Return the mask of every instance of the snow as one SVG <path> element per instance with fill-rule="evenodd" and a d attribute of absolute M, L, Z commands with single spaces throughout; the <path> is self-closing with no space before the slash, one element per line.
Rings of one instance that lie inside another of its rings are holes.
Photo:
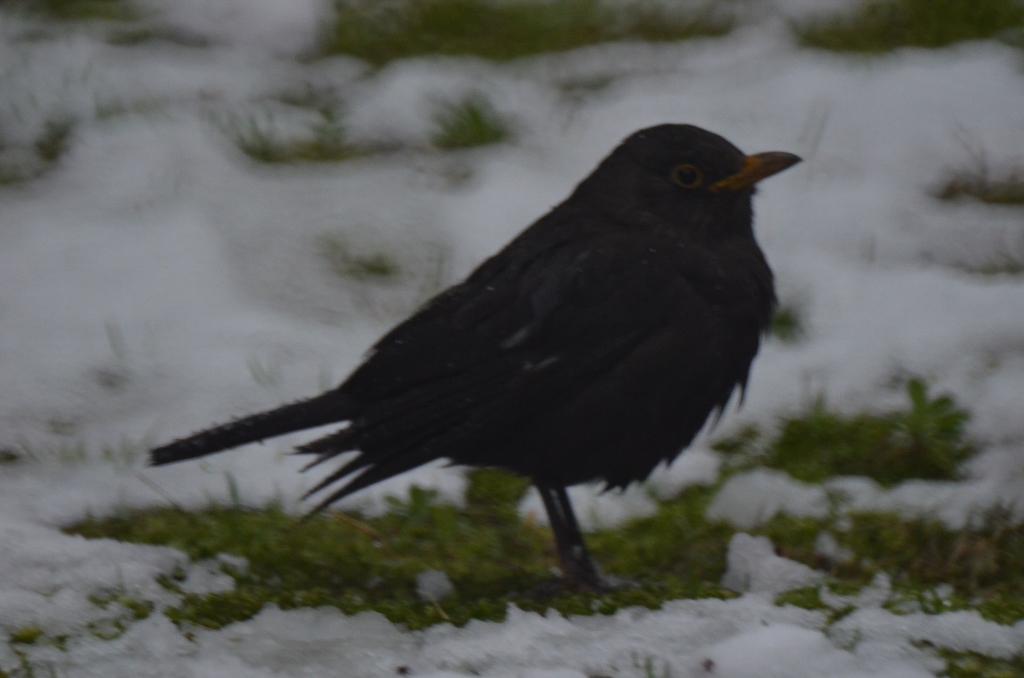
<path fill-rule="evenodd" d="M 972 204 L 940 205 L 927 195 L 949 168 L 966 165 L 979 147 L 997 168 L 1022 161 L 1024 102 L 1019 53 L 993 43 L 970 43 L 937 51 L 905 50 L 870 62 L 795 49 L 782 19 L 821 10 L 824 3 L 779 0 L 729 37 L 677 45 L 614 44 L 496 65 L 474 59 L 410 59 L 375 71 L 349 57 L 303 63 L 329 10 L 327 2 L 146 1 L 166 32 L 193 36 L 205 48 L 164 41 L 114 47 L 95 30 L 57 30 L 42 39 L 24 40 L 25 20 L 0 15 L 0 162 L 17 158 L 48 121 L 77 120 L 69 152 L 52 171 L 31 182 L 0 189 L 0 447 L 29 454 L 30 461 L 0 466 L 0 633 L 37 626 L 50 636 L 67 635 L 64 647 L 0 644 L 0 670 L 13 672 L 24 658 L 61 676 L 381 676 L 406 667 L 412 675 L 573 678 L 592 675 L 927 677 L 943 667 L 919 642 L 1008 658 L 1024 649 L 1024 622 L 1001 626 L 970 612 L 897 615 L 885 609 L 887 581 L 859 594 L 855 611 L 825 631 L 825 613 L 774 605 L 772 593 L 818 582 L 819 573 L 775 555 L 768 540 L 737 534 L 730 548 L 727 583 L 747 592 L 736 600 L 674 600 L 658 611 L 627 609 L 609 617 L 565 618 L 510 609 L 507 620 L 407 632 L 374 613 L 346 617 L 335 609 L 263 610 L 253 619 L 218 630 L 192 629 L 190 639 L 159 612 L 139 621 L 115 600 L 120 594 L 166 606 L 174 599 L 156 580 L 185 567 L 187 590 L 216 591 L 232 586 L 215 561 L 191 564 L 175 549 L 69 537 L 59 526 L 124 508 L 227 501 L 232 483 L 249 506 L 276 499 L 293 512 L 316 477 L 285 453 L 305 436 L 291 436 L 193 464 L 145 469 L 144 448 L 230 417 L 317 392 L 344 377 L 375 338 L 420 301 L 415 284 L 379 290 L 338 282 L 316 249 L 325 235 L 367 250 L 389 249 L 414 276 L 426 277 L 431 252 L 443 253 L 446 282 L 454 281 L 556 202 L 619 140 L 638 127 L 669 121 L 693 123 L 719 132 L 749 152 L 782 149 L 804 155 L 805 163 L 765 184 L 756 202 L 758 236 L 777 274 L 782 299 L 801 308 L 808 335 L 794 346 L 768 342 L 754 366 L 744 408 L 727 411 L 715 434 L 728 434 L 751 422 L 766 426 L 823 395 L 832 406 L 851 411 L 888 408 L 904 398 L 891 384 L 896 374 L 919 374 L 972 410 L 971 433 L 984 447 L 961 482 L 908 482 L 885 490 L 867 479 L 843 478 L 812 487 L 763 468 L 735 476 L 718 492 L 709 513 L 748 530 L 778 512 L 820 517 L 831 505 L 931 515 L 959 528 L 992 506 L 1007 506 L 1024 520 L 1024 390 L 1024 290 L 1018 278 L 969 276 L 958 267 L 1024 253 L 1024 232 L 1018 211 Z M 250 118 L 285 136 L 304 132 L 311 115 L 279 100 L 306 91 L 344 104 L 346 129 L 357 143 L 403 144 L 415 150 L 314 168 L 254 167 L 223 133 Z M 716 481 L 722 461 L 703 438 L 672 466 L 621 495 L 584 487 L 570 491 L 586 530 L 654 511 L 653 499 Z M 516 142 L 447 157 L 424 150 L 436 106 L 478 91 L 514 122 Z M 340 506 L 376 512 L 415 481 L 458 503 L 465 485 L 460 471 L 436 464 L 359 493 Z M 608 86 L 570 95 L 561 85 L 597 77 Z M 427 573 L 426 590 L 439 599 L 446 579 Z M 110 641 L 86 630 L 127 626 Z M 535 494 L 521 508 L 544 520 Z M 822 589 L 823 600 L 838 609 L 848 603 Z M 837 549 L 823 534 L 818 550 Z"/>
<path fill-rule="evenodd" d="M 778 593 L 819 584 L 823 579 L 823 574 L 795 561 L 776 555 L 772 541 L 766 537 L 756 537 L 740 532 L 733 535 L 730 541 L 727 556 L 727 569 L 721 581 L 723 587 L 739 592 L 749 591 L 754 592 Z"/>
<path fill-rule="evenodd" d="M 416 577 L 416 591 L 418 596 L 427 601 L 438 601 L 448 596 L 454 591 L 454 587 L 452 583 L 445 572 L 434 569 L 420 572 Z"/>
<path fill-rule="evenodd" d="M 794 480 L 786 473 L 771 469 L 759 468 L 730 477 L 716 495 L 707 511 L 707 518 L 714 520 L 724 520 L 741 529 L 748 529 L 766 522 L 779 513 L 802 517 L 824 518 L 829 512 L 828 497 L 823 487 L 804 483 Z"/>

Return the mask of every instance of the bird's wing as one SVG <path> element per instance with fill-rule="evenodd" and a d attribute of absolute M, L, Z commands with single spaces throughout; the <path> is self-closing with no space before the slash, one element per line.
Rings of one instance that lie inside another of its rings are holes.
<path fill-rule="evenodd" d="M 324 505 L 378 481 L 443 456 L 464 463 L 489 464 L 486 450 L 474 449 L 476 444 L 531 422 L 540 413 L 560 405 L 624 361 L 633 351 L 678 324 L 678 315 L 704 311 L 705 304 L 689 276 L 708 267 L 701 252 L 665 251 L 665 243 L 632 233 L 617 231 L 581 239 L 568 239 L 535 252 L 517 250 L 516 243 L 476 271 L 466 282 L 445 293 L 382 339 L 365 362 L 341 388 L 359 404 L 361 413 L 349 429 L 307 446 L 305 451 L 319 455 L 317 463 L 349 449 L 360 449 L 362 455 L 326 477 L 313 492 L 362 469 L 363 473 L 327 498 Z M 700 341 L 693 343 L 691 360 L 701 362 Z"/>

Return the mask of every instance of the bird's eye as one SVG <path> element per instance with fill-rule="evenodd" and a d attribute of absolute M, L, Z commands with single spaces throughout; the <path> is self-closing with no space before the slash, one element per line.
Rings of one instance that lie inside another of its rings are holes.
<path fill-rule="evenodd" d="M 695 166 L 688 164 L 684 164 L 675 167 L 672 172 L 672 181 L 683 188 L 691 189 L 701 185 L 703 179 L 702 174 Z"/>

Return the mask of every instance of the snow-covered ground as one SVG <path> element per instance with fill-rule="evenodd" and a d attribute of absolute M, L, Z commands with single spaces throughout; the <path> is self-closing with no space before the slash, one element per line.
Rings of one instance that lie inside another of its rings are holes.
<path fill-rule="evenodd" d="M 7 161 L 38 136 L 46 120 L 77 120 L 68 154 L 36 181 L 0 188 L 0 446 L 31 459 L 0 466 L 0 636 L 30 625 L 67 639 L 63 647 L 18 645 L 17 651 L 60 676 L 386 676 L 405 666 L 415 675 L 574 678 L 600 675 L 766 677 L 928 676 L 943 664 L 914 641 L 1005 657 L 1024 652 L 1024 622 L 1002 627 L 971 612 L 896 616 L 881 608 L 887 582 L 862 592 L 857 611 L 823 633 L 825 613 L 773 605 L 771 593 L 815 581 L 816 573 L 778 557 L 761 540 L 735 539 L 727 577 L 750 590 L 737 600 L 675 601 L 660 611 L 624 610 L 611 617 L 567 619 L 511 610 L 507 621 L 406 632 L 373 612 L 347 618 L 335 609 L 262 612 L 252 620 L 188 639 L 159 613 L 108 642 L 87 631 L 124 616 L 116 603 L 102 610 L 88 596 L 112 589 L 164 604 L 174 597 L 155 581 L 188 560 L 177 550 L 68 537 L 59 526 L 126 506 L 201 505 L 226 496 L 225 474 L 233 475 L 247 504 L 282 496 L 291 509 L 315 479 L 286 454 L 294 437 L 163 470 L 145 469 L 143 448 L 224 419 L 318 391 L 344 377 L 377 335 L 415 306 L 440 257 L 447 282 L 455 280 L 564 196 L 620 139 L 640 126 L 686 121 L 721 133 L 746 151 L 785 150 L 803 155 L 805 163 L 765 183 L 756 203 L 758 236 L 777 274 L 783 301 L 801 310 L 807 334 L 798 344 L 768 343 L 756 363 L 744 409 L 727 413 L 718 432 L 799 410 L 820 392 L 841 410 L 878 409 L 903 401 L 893 377 L 918 374 L 972 411 L 971 435 L 984 446 L 961 483 L 910 482 L 884 492 L 868 483 L 846 483 L 856 506 L 936 515 L 955 527 L 993 504 L 1013 505 L 1024 491 L 1024 285 L 1019 277 L 970 275 L 962 267 L 1024 256 L 1024 213 L 1019 209 L 936 201 L 928 195 L 949 168 L 966 166 L 979 148 L 997 170 L 1024 156 L 1024 85 L 1020 52 L 992 43 L 971 43 L 937 51 L 906 50 L 870 62 L 796 49 L 779 14 L 768 12 L 725 38 L 670 45 L 615 44 L 498 65 L 473 59 L 410 59 L 373 72 L 355 59 L 335 58 L 308 64 L 293 58 L 311 44 L 326 10 L 318 2 L 151 1 L 169 27 L 210 38 L 205 48 L 160 41 L 114 47 L 86 28 L 27 39 L 22 21 L 0 15 L 0 129 Z M 308 91 L 344 106 L 346 128 L 353 142 L 425 148 L 438 103 L 480 92 L 515 123 L 514 143 L 451 155 L 419 150 L 318 166 L 259 166 L 242 155 L 223 131 L 256 121 L 283 135 L 303 130 L 315 115 L 280 101 Z M 711 510 L 745 528 L 777 510 L 813 515 L 825 502 L 824 492 L 757 470 L 725 485 Z M 395 258 L 411 278 L 384 290 L 338 278 L 322 255 L 324 238 Z M 432 467 L 360 493 L 341 506 L 380 511 L 383 496 L 417 481 L 459 501 L 460 472 Z M 658 494 L 715 478 L 718 460 L 702 442 L 650 482 Z M 581 515 L 609 524 L 651 508 L 644 492 L 599 496 L 585 487 L 574 494 Z M 22 659 L 6 641 L 0 643 L 0 671 L 15 671 Z M 225 585 L 195 565 L 196 587 Z"/>

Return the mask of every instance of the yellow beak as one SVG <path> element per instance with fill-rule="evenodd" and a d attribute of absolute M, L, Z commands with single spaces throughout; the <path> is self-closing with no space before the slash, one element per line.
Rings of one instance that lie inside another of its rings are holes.
<path fill-rule="evenodd" d="M 782 171 L 802 161 L 799 156 L 785 152 L 766 152 L 746 157 L 742 170 L 737 173 L 723 179 L 709 187 L 711 191 L 728 190 L 738 190 L 749 187 L 766 178 Z"/>

